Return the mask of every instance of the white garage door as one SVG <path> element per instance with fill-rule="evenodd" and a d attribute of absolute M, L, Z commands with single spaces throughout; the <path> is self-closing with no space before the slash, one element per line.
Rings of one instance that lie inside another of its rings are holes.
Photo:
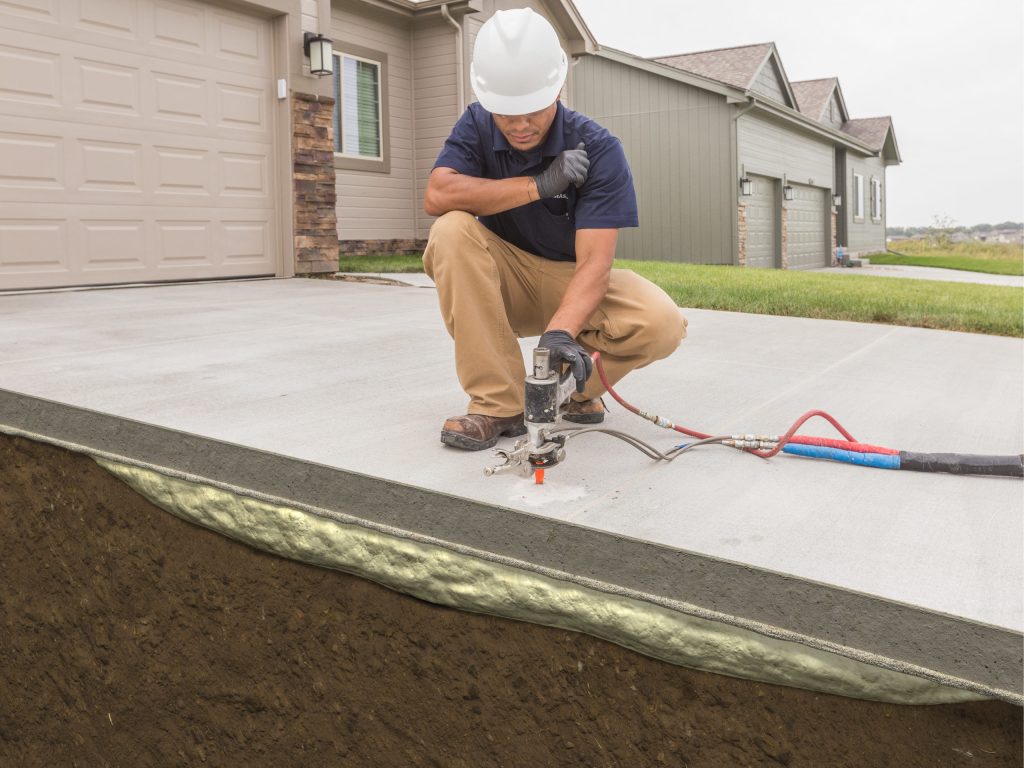
<path fill-rule="evenodd" d="M 793 184 L 793 199 L 787 202 L 787 260 L 789 269 L 806 269 L 824 267 L 830 265 L 830 241 L 826 226 L 826 198 L 829 190 L 803 185 Z"/>
<path fill-rule="evenodd" d="M 752 181 L 752 195 L 745 198 L 746 204 L 747 234 L 747 266 L 758 268 L 772 268 L 777 266 L 776 251 L 776 226 L 777 214 L 776 185 L 774 180 L 752 174 L 748 176 Z"/>
<path fill-rule="evenodd" d="M 184 0 L 3 0 L 0 4 L 0 289 L 274 274 L 277 262 L 277 231 L 273 177 L 272 59 L 270 22 L 227 9 Z"/>

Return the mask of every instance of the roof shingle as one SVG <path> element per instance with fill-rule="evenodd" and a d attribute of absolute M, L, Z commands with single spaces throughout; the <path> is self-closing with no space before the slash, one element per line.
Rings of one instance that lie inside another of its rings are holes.
<path fill-rule="evenodd" d="M 759 44 L 654 58 L 650 60 L 721 82 L 743 90 L 749 89 L 764 60 L 773 47 L 772 43 Z"/>
<path fill-rule="evenodd" d="M 793 82 L 789 83 L 796 98 L 799 111 L 816 120 L 820 120 L 825 108 L 838 80 L 833 77 L 821 79 Z"/>
<path fill-rule="evenodd" d="M 882 150 L 887 135 L 892 126 L 891 116 L 856 119 L 845 122 L 841 127 L 841 131 L 850 135 L 875 151 Z"/>

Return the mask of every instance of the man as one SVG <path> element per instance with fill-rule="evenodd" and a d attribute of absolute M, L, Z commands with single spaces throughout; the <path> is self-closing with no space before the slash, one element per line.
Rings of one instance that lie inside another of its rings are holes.
<path fill-rule="evenodd" d="M 590 350 L 599 350 L 610 384 L 634 369 L 670 355 L 685 336 L 686 320 L 663 290 L 629 271 L 611 269 L 619 228 L 639 226 L 631 173 L 619 141 L 594 121 L 563 106 L 558 99 L 569 67 L 552 25 L 528 8 L 497 12 L 477 33 L 470 79 L 479 102 L 471 104 L 457 123 L 437 159 L 426 188 L 424 211 L 436 217 L 424 255 L 425 271 L 436 283 L 443 320 L 454 340 L 457 374 L 470 399 L 467 414 L 447 419 L 441 431 L 443 444 L 475 451 L 493 446 L 500 437 L 522 435 L 525 367 L 517 338 L 542 334 L 538 345 L 551 350 L 552 365 L 567 363 L 576 379 L 576 390 L 563 418 L 590 425 L 604 420 L 603 385 L 591 372 Z"/>

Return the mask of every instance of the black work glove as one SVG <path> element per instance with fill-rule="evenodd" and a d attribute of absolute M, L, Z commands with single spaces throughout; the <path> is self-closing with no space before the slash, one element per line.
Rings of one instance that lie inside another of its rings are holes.
<path fill-rule="evenodd" d="M 541 348 L 547 348 L 550 352 L 550 362 L 555 371 L 560 370 L 560 363 L 567 363 L 576 381 L 576 393 L 583 393 L 587 379 L 591 375 L 593 364 L 590 356 L 565 330 L 549 330 L 542 335 L 537 346 Z"/>
<path fill-rule="evenodd" d="M 563 151 L 558 156 L 547 168 L 535 177 L 535 181 L 540 198 L 551 198 L 565 191 L 571 184 L 580 187 L 587 178 L 590 162 L 584 143 L 580 142 L 576 149 Z"/>

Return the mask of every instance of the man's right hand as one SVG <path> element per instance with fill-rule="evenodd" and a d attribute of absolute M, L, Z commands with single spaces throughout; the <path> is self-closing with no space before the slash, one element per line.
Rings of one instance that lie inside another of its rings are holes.
<path fill-rule="evenodd" d="M 590 162 L 583 142 L 580 142 L 576 149 L 562 151 L 558 156 L 546 169 L 535 177 L 536 186 L 540 198 L 551 198 L 565 191 L 571 184 L 579 187 L 583 184 L 587 177 Z"/>

